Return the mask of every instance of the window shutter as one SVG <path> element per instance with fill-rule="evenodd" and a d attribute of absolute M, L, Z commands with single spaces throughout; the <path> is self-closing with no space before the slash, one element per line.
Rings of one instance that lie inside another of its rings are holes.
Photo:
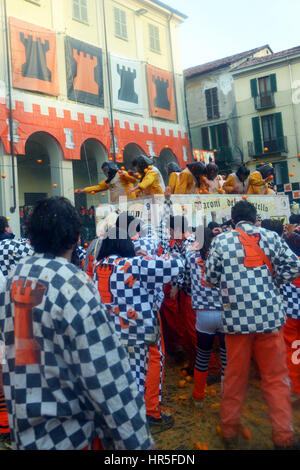
<path fill-rule="evenodd" d="M 217 139 L 218 141 L 217 146 L 218 148 L 223 147 L 223 145 L 222 130 L 221 125 L 217 125 L 216 127 L 217 133 Z"/>
<path fill-rule="evenodd" d="M 205 90 L 206 105 L 207 111 L 207 119 L 212 119 L 213 115 L 212 105 L 212 101 L 211 90 L 209 89 L 210 90 Z"/>
<path fill-rule="evenodd" d="M 205 127 L 201 129 L 202 139 L 202 149 L 205 150 L 209 150 L 210 148 L 209 140 L 209 136 L 208 127 Z"/>
<path fill-rule="evenodd" d="M 254 142 L 255 154 L 257 155 L 261 155 L 262 153 L 262 141 L 261 136 L 260 121 L 259 117 L 254 117 L 256 118 L 252 118 L 252 124 L 253 130 Z"/>
<path fill-rule="evenodd" d="M 276 74 L 272 74 L 270 75 L 271 91 L 273 92 L 277 92 L 277 85 Z"/>
<path fill-rule="evenodd" d="M 252 79 L 250 80 L 251 92 L 251 96 L 255 98 L 256 97 L 258 96 L 258 90 L 257 83 L 257 79 Z"/>
<path fill-rule="evenodd" d="M 283 137 L 284 134 L 283 133 L 282 115 L 282 114 L 283 113 L 276 113 L 275 116 L 276 134 L 277 137 Z"/>
<path fill-rule="evenodd" d="M 217 88 L 213 88 L 212 91 L 213 110 L 213 117 L 215 118 L 219 118 L 219 107 L 218 94 L 218 90 Z"/>
<path fill-rule="evenodd" d="M 275 116 L 275 124 L 277 141 L 279 150 L 282 151 L 284 150 L 284 137 L 283 128 L 282 117 L 282 113 L 276 113 Z"/>
<path fill-rule="evenodd" d="M 210 128 L 211 138 L 212 146 L 214 150 L 217 148 L 217 144 L 216 131 L 216 126 L 211 126 Z"/>

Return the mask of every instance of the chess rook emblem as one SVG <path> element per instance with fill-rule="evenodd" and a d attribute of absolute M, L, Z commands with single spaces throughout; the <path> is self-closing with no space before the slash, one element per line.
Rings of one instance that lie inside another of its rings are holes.
<path fill-rule="evenodd" d="M 110 279 L 113 272 L 113 266 L 107 265 L 103 264 L 105 265 L 99 265 L 97 269 L 98 283 L 98 287 L 103 303 L 108 304 L 114 303 L 113 302 L 113 297 L 110 291 Z"/>
<path fill-rule="evenodd" d="M 235 229 L 240 233 L 239 240 L 243 246 L 245 253 L 244 266 L 251 268 L 260 267 L 266 264 L 269 269 L 273 277 L 273 269 L 270 261 L 259 245 L 260 238 L 260 234 L 251 234 L 249 235 L 240 229 Z"/>
<path fill-rule="evenodd" d="M 26 39 L 24 33 L 20 32 L 20 39 L 25 48 L 26 62 L 22 66 L 22 76 L 24 77 L 33 78 L 45 81 L 51 82 L 52 78 L 51 72 L 47 66 L 47 62 L 46 53 L 50 50 L 49 41 L 45 40 L 43 44 L 40 38 L 38 38 L 34 41 L 32 35 L 28 35 Z"/>
<path fill-rule="evenodd" d="M 74 49 L 73 52 L 73 56 L 77 64 L 77 72 L 76 76 L 74 80 L 74 88 L 75 90 L 95 95 L 98 95 L 99 91 L 99 87 L 95 80 L 95 69 L 98 65 L 97 57 Z"/>
<path fill-rule="evenodd" d="M 117 67 L 117 71 L 120 76 L 121 81 L 121 85 L 118 94 L 118 99 L 124 101 L 135 103 L 138 104 L 138 96 L 135 91 L 134 86 L 134 82 L 136 78 L 136 70 L 131 71 L 130 67 L 127 70 L 124 65 L 121 69 L 118 63 Z"/>
<path fill-rule="evenodd" d="M 40 364 L 40 349 L 38 344 L 33 337 L 33 308 L 37 306 L 41 303 L 46 290 L 46 286 L 38 282 L 33 289 L 32 285 L 32 281 L 28 281 L 24 282 L 24 278 L 13 282 L 11 290 L 12 299 L 15 305 L 15 365 L 19 366 L 33 364 Z"/>
<path fill-rule="evenodd" d="M 170 111 L 171 107 L 167 91 L 169 87 L 169 80 L 165 80 L 161 77 L 155 77 L 153 74 L 152 79 L 152 80 L 156 87 L 156 98 L 154 99 L 154 103 L 155 107 L 163 109 Z"/>

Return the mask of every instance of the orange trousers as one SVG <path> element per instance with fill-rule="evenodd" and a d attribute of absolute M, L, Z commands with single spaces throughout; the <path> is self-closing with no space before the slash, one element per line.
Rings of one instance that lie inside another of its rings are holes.
<path fill-rule="evenodd" d="M 288 318 L 286 323 L 283 329 L 284 336 L 287 352 L 287 364 L 289 371 L 290 381 L 291 379 L 292 390 L 294 394 L 300 394 L 300 330 L 300 319 L 296 319 Z"/>
<path fill-rule="evenodd" d="M 149 353 L 148 368 L 145 381 L 145 396 L 146 414 L 154 418 L 160 418 L 161 415 L 160 410 L 160 400 L 161 396 L 164 372 L 165 360 L 165 348 L 163 334 L 161 330 L 161 337 L 158 343 L 154 345 L 149 347 Z M 160 323 L 161 326 L 161 320 L 159 315 Z"/>
<path fill-rule="evenodd" d="M 286 445 L 293 436 L 292 417 L 288 371 L 286 363 L 286 349 L 282 331 L 269 334 L 256 333 L 240 335 L 241 334 L 226 334 L 227 363 L 223 385 L 221 408 L 221 425 L 222 433 L 225 438 L 236 436 L 240 430 L 240 421 L 243 403 L 247 389 L 251 360 L 253 354 L 260 370 L 262 390 L 267 403 L 272 427 L 273 442 L 277 445 Z"/>

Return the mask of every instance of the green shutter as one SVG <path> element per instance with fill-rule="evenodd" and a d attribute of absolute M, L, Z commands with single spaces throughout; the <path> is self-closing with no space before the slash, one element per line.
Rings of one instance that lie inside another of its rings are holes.
<path fill-rule="evenodd" d="M 255 155 L 261 155 L 263 151 L 262 146 L 261 132 L 260 125 L 260 121 L 259 117 L 254 117 L 256 118 L 252 118 L 252 122 L 254 141 Z"/>
<path fill-rule="evenodd" d="M 276 74 L 272 74 L 270 75 L 270 79 L 271 91 L 273 92 L 277 92 L 277 85 Z"/>
<path fill-rule="evenodd" d="M 216 126 L 217 130 L 218 144 L 218 148 L 223 147 L 223 143 L 222 132 L 221 125 L 218 125 Z"/>
<path fill-rule="evenodd" d="M 256 97 L 258 96 L 258 90 L 257 83 L 257 79 L 252 79 L 250 80 L 251 90 L 251 96 L 255 98 Z"/>
<path fill-rule="evenodd" d="M 282 113 L 276 113 L 275 116 L 276 134 L 277 137 L 283 137 L 284 133 L 283 132 L 282 115 Z"/>
<path fill-rule="evenodd" d="M 278 146 L 278 150 L 283 151 L 284 151 L 284 135 L 283 130 L 282 115 L 281 113 L 277 113 L 276 112 L 275 117 L 276 134 Z"/>
<path fill-rule="evenodd" d="M 217 147 L 216 130 L 216 126 L 211 126 L 210 129 L 211 137 L 211 141 L 213 149 L 216 149 Z"/>

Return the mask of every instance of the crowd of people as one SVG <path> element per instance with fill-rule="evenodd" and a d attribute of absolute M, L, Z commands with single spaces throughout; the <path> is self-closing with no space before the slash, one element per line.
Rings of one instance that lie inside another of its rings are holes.
<path fill-rule="evenodd" d="M 295 361 L 295 341 L 300 340 L 300 216 L 292 215 L 288 225 L 272 220 L 258 221 L 256 209 L 245 197 L 232 208 L 230 224 L 190 227 L 186 217 L 173 214 L 172 194 L 273 194 L 270 185 L 274 172 L 271 166 L 265 165 L 251 175 L 245 166 L 223 181 L 215 164 L 192 163 L 182 170 L 173 163 L 169 165 L 169 185 L 166 189 L 160 173 L 146 157 L 140 157 L 133 163 L 134 171 L 126 171 L 109 161 L 102 166 L 106 179 L 97 186 L 76 191 L 90 193 L 109 190 L 111 202 L 116 202 L 120 196 L 136 197 L 140 195 L 165 194 L 164 211 L 156 228 L 124 211 L 101 237 L 95 237 L 86 250 L 80 245 L 81 222 L 79 213 L 65 197 L 45 198 L 37 203 L 28 221 L 26 240 L 16 240 L 6 218 L 0 217 L 0 339 L 5 346 L 5 359 L 2 363 L 0 397 L 0 433 L 9 440 L 13 449 L 93 449 L 148 450 L 156 448 L 152 437 L 174 426 L 174 417 L 162 407 L 166 351 L 178 361 L 186 354 L 189 363 L 181 371 L 195 380 L 190 405 L 205 408 L 205 386 L 209 381 L 220 380 L 222 391 L 220 417 L 221 436 L 227 449 L 238 448 L 241 415 L 252 359 L 258 368 L 272 427 L 272 438 L 276 449 L 300 449 L 300 442 L 293 430 L 293 404 L 300 403 L 300 364 Z M 203 244 L 196 237 L 197 230 L 203 230 Z"/>

